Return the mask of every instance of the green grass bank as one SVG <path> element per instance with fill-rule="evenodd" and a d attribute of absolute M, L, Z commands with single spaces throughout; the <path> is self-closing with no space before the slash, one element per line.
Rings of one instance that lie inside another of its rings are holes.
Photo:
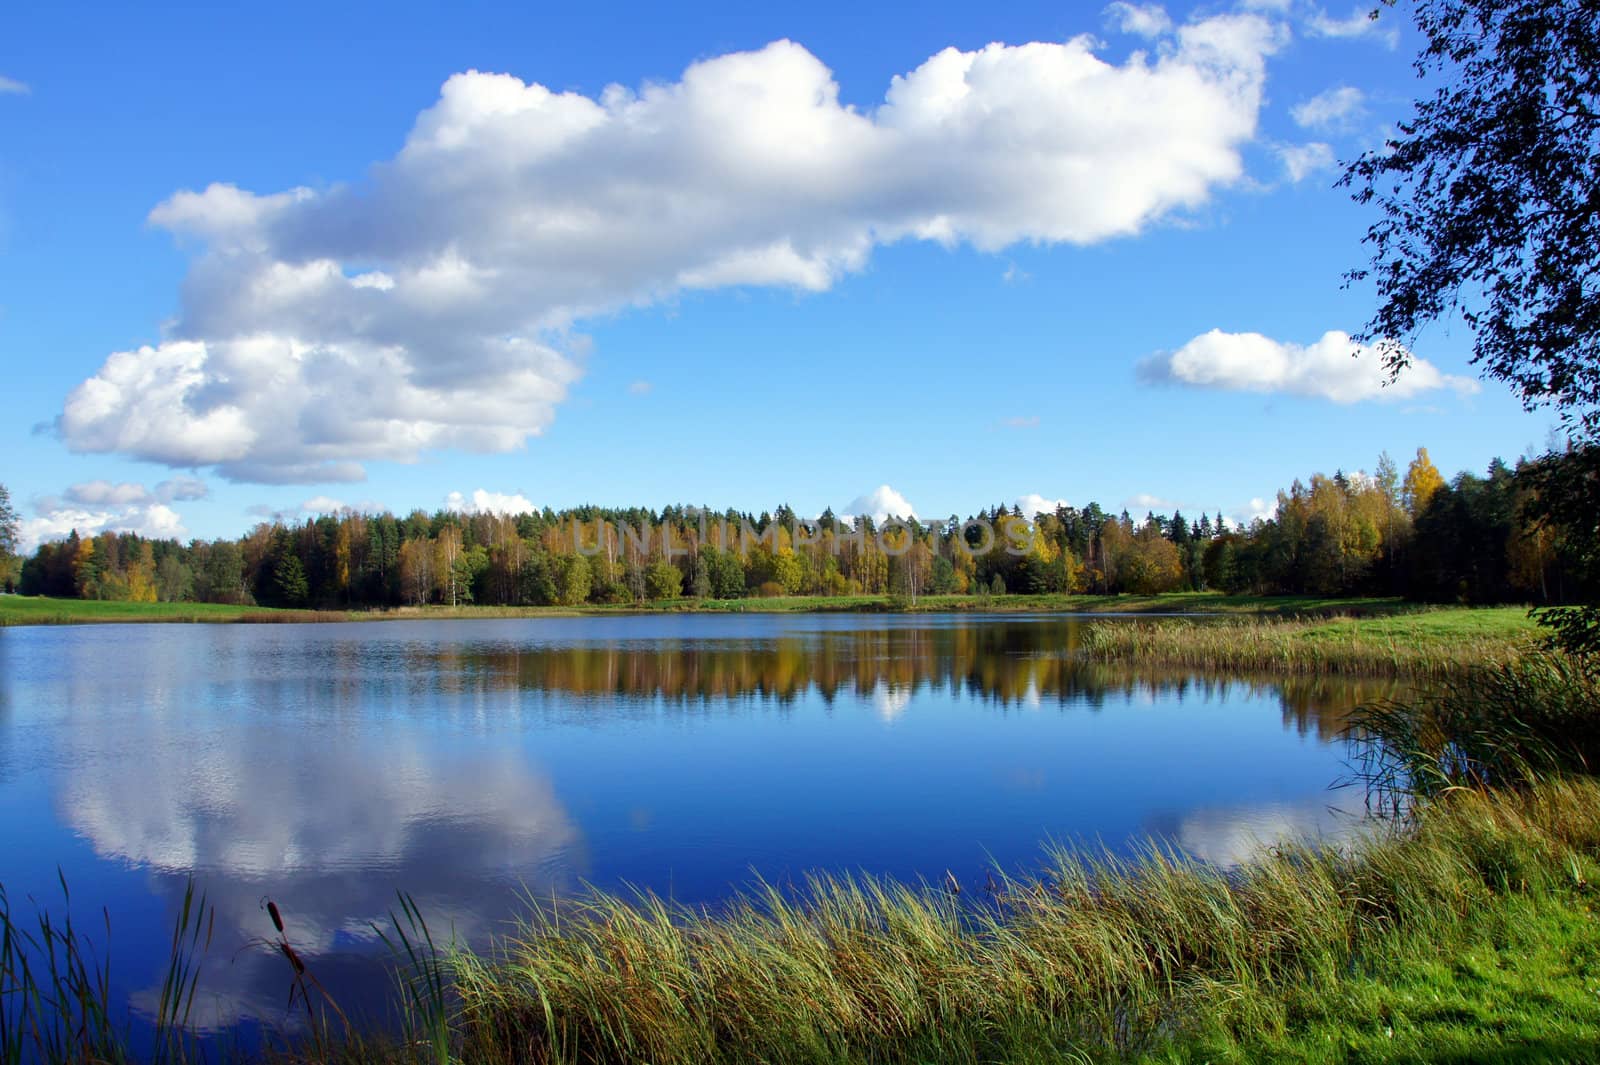
<path fill-rule="evenodd" d="M 1469 666 L 1512 662 L 1536 643 L 1541 631 L 1522 607 L 1425 607 L 1390 599 L 1321 599 L 1310 597 L 1233 597 L 1196 593 L 1153 596 L 1074 596 L 924 597 L 914 604 L 875 597 L 796 597 L 714 601 L 679 600 L 640 606 L 524 607 L 411 607 L 380 611 L 305 611 L 184 603 L 135 603 L 0 596 L 0 625 L 154 622 L 221 623 L 332 622 L 421 619 L 434 620 L 584 616 L 645 612 L 684 613 L 961 612 L 1002 615 L 1053 612 L 1100 616 L 1133 615 L 1152 619 L 1148 624 L 1096 626 L 1086 629 L 1081 651 L 1089 660 L 1175 668 L 1287 674 L 1340 674 L 1428 678 L 1445 676 Z"/>
<path fill-rule="evenodd" d="M 1137 625 L 1096 626 L 1086 630 L 1081 650 L 1090 660 L 1205 670 L 1232 670 L 1268 673 L 1379 675 L 1440 679 L 1476 666 L 1496 666 L 1516 661 L 1536 646 L 1543 631 L 1521 607 L 1468 608 L 1450 607 L 1364 617 L 1277 618 L 1265 617 L 1212 620 L 1172 619 Z"/>
<path fill-rule="evenodd" d="M 0 595 L 0 625 L 117 622 L 208 622 L 359 621 L 397 619 L 506 618 L 650 612 L 706 612 L 710 613 L 921 612 L 1141 614 L 1302 615 L 1381 615 L 1417 609 L 1399 599 L 1225 596 L 1211 593 L 1177 593 L 1151 596 L 1027 595 L 971 596 L 923 596 L 914 601 L 880 596 L 803 596 L 717 600 L 680 599 L 630 604 L 586 604 L 575 607 L 422 606 L 377 610 L 284 610 L 203 603 L 140 603 Z"/>
<path fill-rule="evenodd" d="M 0 595 L 0 626 L 111 623 L 216 623 L 292 621 L 345 620 L 350 616 L 343 612 L 297 611 L 188 602 L 152 603 L 49 598 Z"/>

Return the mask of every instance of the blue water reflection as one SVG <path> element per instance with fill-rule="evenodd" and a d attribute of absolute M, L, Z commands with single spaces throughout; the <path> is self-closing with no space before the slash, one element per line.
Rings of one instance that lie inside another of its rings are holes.
<path fill-rule="evenodd" d="M 1062 617 L 645 615 L 546 619 L 263 626 L 118 626 L 0 630 L 0 878 L 12 895 L 54 896 L 58 865 L 73 886 L 74 905 L 113 913 L 114 971 L 135 1007 L 149 1006 L 172 915 L 192 874 L 218 907 L 219 933 L 200 1006 L 217 1026 L 253 1017 L 281 1024 L 287 985 L 281 959 L 247 945 L 270 931 L 260 900 L 269 894 L 288 915 L 290 936 L 329 984 L 356 987 L 378 948 L 370 923 L 384 920 L 399 888 L 412 894 L 436 927 L 478 944 L 504 928 L 522 893 L 557 900 L 589 884 L 613 890 L 633 885 L 688 902 L 712 904 L 757 875 L 779 882 L 818 869 L 981 882 L 993 862 L 1013 869 L 1037 860 L 1043 840 L 1091 841 L 1122 849 L 1154 832 L 1214 862 L 1236 862 L 1264 839 L 1340 829 L 1356 799 L 1328 788 L 1344 767 L 1338 733 L 1348 708 L 1385 690 L 1086 667 L 1074 653 L 1082 620 Z"/>

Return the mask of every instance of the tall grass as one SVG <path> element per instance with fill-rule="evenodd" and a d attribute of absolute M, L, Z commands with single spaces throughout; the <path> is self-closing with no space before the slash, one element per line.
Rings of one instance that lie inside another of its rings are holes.
<path fill-rule="evenodd" d="M 1517 610 L 1497 610 L 1487 624 L 1475 624 L 1474 611 L 1437 612 L 1442 623 L 1429 614 L 1373 619 L 1333 619 L 1165 620 L 1157 622 L 1098 624 L 1085 629 L 1079 650 L 1089 661 L 1114 661 L 1188 669 L 1381 676 L 1427 679 L 1445 678 L 1475 666 L 1511 663 L 1536 645 L 1534 626 Z"/>
<path fill-rule="evenodd" d="M 97 943 L 92 932 L 74 922 L 67 879 L 59 877 L 64 915 L 55 918 L 47 907 L 35 906 L 32 921 L 14 913 L 4 887 L 0 885 L 0 1061 L 5 1065 L 103 1062 L 119 1063 L 131 1060 L 125 1020 L 111 1010 L 110 914 L 103 910 L 97 926 L 105 936 Z M 203 957 L 211 942 L 215 912 L 189 883 L 173 930 L 163 983 L 152 1022 L 153 1038 L 150 1061 L 157 1064 L 185 1061 L 193 1041 L 190 1017 Z"/>
<path fill-rule="evenodd" d="M 400 964 L 397 974 L 408 1046 L 427 1049 L 428 1058 L 438 1065 L 449 1065 L 451 1059 L 453 986 L 445 961 L 419 908 L 412 897 L 402 892 L 398 896 L 400 914 L 390 911 L 390 932 L 373 925 L 374 930 Z"/>
<path fill-rule="evenodd" d="M 1536 894 L 1600 876 L 1600 787 L 1590 781 L 1552 781 L 1523 794 L 1450 793 L 1409 831 L 1372 834 L 1351 850 L 1285 846 L 1238 871 L 1219 870 L 1155 848 L 1130 861 L 1058 854 L 1039 875 L 997 883 L 993 897 L 978 906 L 942 888 L 916 888 L 870 879 L 813 878 L 798 897 L 767 887 L 714 914 L 685 910 L 650 896 L 633 902 L 595 895 L 576 913 L 532 917 L 493 952 L 456 957 L 461 1054 L 468 1060 L 516 1062 L 775 1062 L 1064 1060 L 1138 1054 L 1202 1022 L 1247 1031 L 1284 1022 L 1277 1008 L 1283 988 L 1338 977 L 1401 931 L 1446 944 L 1465 910 L 1500 893 Z"/>
<path fill-rule="evenodd" d="M 1385 813 L 1403 812 L 1410 804 L 1458 788 L 1524 787 L 1543 776 L 1600 772 L 1600 662 L 1542 648 L 1512 662 L 1467 669 L 1422 690 L 1403 703 L 1383 702 L 1354 710 L 1349 725 L 1356 752 L 1356 778 Z"/>

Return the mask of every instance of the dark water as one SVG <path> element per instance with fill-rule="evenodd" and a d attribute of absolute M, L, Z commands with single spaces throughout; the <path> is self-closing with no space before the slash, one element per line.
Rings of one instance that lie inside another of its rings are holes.
<path fill-rule="evenodd" d="M 1070 618 L 660 616 L 263 626 L 121 626 L 0 629 L 0 878 L 18 910 L 25 895 L 59 900 L 58 866 L 72 887 L 74 913 L 111 909 L 113 974 L 136 1011 L 153 1002 L 173 916 L 191 875 L 219 910 L 200 1008 L 210 1023 L 285 1022 L 284 960 L 247 943 L 272 931 L 260 900 L 270 895 L 286 914 L 291 939 L 330 986 L 369 984 L 375 936 L 401 888 L 414 896 L 434 928 L 480 944 L 519 909 L 518 894 L 557 899 L 590 884 L 614 890 L 631 884 L 692 903 L 714 903 L 757 875 L 779 882 L 817 868 L 981 884 L 992 864 L 1026 869 L 1048 839 L 1125 848 L 1154 834 L 1213 862 L 1236 862 L 1263 839 L 1348 827 L 1360 797 L 1328 788 L 1344 772 L 1341 721 L 1354 702 L 1387 694 L 1382 688 L 1275 683 L 1084 667 L 1072 653 L 1082 622 Z"/>

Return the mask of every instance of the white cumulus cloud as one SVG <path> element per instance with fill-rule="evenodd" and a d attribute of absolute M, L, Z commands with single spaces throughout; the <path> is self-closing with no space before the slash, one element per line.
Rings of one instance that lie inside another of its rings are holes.
<path fill-rule="evenodd" d="M 474 491 L 469 499 L 459 492 L 451 492 L 446 499 L 446 510 L 457 513 L 477 513 L 513 516 L 534 512 L 538 509 L 529 499 L 520 494 L 508 494 L 488 491 L 480 488 Z"/>
<path fill-rule="evenodd" d="M 57 497 L 46 497 L 34 502 L 35 515 L 19 522 L 19 547 L 28 554 L 41 543 L 67 538 L 74 530 L 85 539 L 107 531 L 135 533 L 151 539 L 184 539 L 188 533 L 180 515 L 164 503 L 148 502 L 131 505 L 111 504 L 100 506 L 76 503 Z"/>
<path fill-rule="evenodd" d="M 1123 507 L 1137 522 L 1147 513 L 1162 513 L 1169 514 L 1181 507 L 1177 502 L 1151 493 L 1138 493 L 1123 501 Z"/>
<path fill-rule="evenodd" d="M 1255 137 L 1267 59 L 1283 41 L 1281 25 L 1263 16 L 1230 13 L 1177 26 L 1155 48 L 1114 65 L 1098 57 L 1094 38 L 940 52 L 891 82 L 881 103 L 866 111 L 842 104 L 831 72 L 816 56 L 789 40 L 693 63 L 676 82 L 609 87 L 594 98 L 495 73 L 471 71 L 447 79 L 436 102 L 418 116 L 400 151 L 353 184 L 261 194 L 227 185 L 178 192 L 151 212 L 150 222 L 190 240 L 197 249 L 182 290 L 182 312 L 159 343 L 115 353 L 67 397 L 56 430 L 73 451 L 110 452 L 262 484 L 359 481 L 369 460 L 410 462 L 439 449 L 510 452 L 545 430 L 582 369 L 584 343 L 568 330 L 589 315 L 650 304 L 683 290 L 758 285 L 821 291 L 865 264 L 875 245 L 913 238 L 998 251 L 1018 242 L 1087 244 L 1128 235 L 1197 206 L 1244 175 L 1240 149 Z"/>
<path fill-rule="evenodd" d="M 1374 17 L 1376 10 L 1370 3 L 1354 7 L 1348 16 L 1341 18 L 1329 16 L 1325 11 L 1318 9 L 1308 20 L 1306 26 L 1308 33 L 1313 36 L 1343 39 L 1369 38 L 1377 41 L 1392 49 L 1399 44 L 1399 33 L 1392 15 L 1388 17 Z"/>
<path fill-rule="evenodd" d="M 1057 498 L 1053 499 L 1035 493 L 1031 493 L 1017 498 L 1014 504 L 1026 519 L 1032 520 L 1037 514 L 1053 514 L 1058 507 L 1070 505 L 1067 500 Z"/>
<path fill-rule="evenodd" d="M 133 483 L 113 483 L 103 479 L 71 485 L 63 494 L 68 501 L 88 505 L 124 505 L 145 502 L 151 495 L 145 485 Z"/>
<path fill-rule="evenodd" d="M 1356 343 L 1343 331 L 1331 330 L 1309 346 L 1279 341 L 1257 333 L 1230 333 L 1215 329 L 1190 340 L 1175 352 L 1149 359 L 1140 366 L 1140 376 L 1148 382 L 1166 382 L 1217 389 L 1312 396 L 1343 404 L 1369 400 L 1398 400 L 1445 388 L 1464 395 L 1479 391 L 1478 383 L 1468 378 L 1446 374 L 1425 359 L 1413 357 L 1409 366 L 1390 384 L 1378 351 Z"/>
<path fill-rule="evenodd" d="M 75 530 L 84 538 L 107 532 L 129 532 L 156 539 L 183 538 L 189 534 L 179 514 L 169 504 L 206 498 L 209 490 L 205 482 L 190 476 L 176 476 L 150 487 L 134 482 L 116 483 L 102 479 L 72 484 L 59 495 L 38 496 L 31 501 L 33 515 L 19 521 L 19 541 L 24 552 L 31 552 L 39 543 L 66 538 Z"/>
<path fill-rule="evenodd" d="M 1277 152 L 1287 174 L 1292 182 L 1297 183 L 1317 173 L 1332 169 L 1336 164 L 1336 158 L 1330 145 L 1322 142 L 1312 142 L 1301 145 L 1283 145 L 1278 147 Z"/>
<path fill-rule="evenodd" d="M 1170 31 L 1172 25 L 1171 20 L 1164 8 L 1158 4 L 1137 4 L 1121 0 L 1117 0 L 1104 9 L 1109 22 L 1123 32 L 1145 37 L 1157 37 Z"/>
<path fill-rule="evenodd" d="M 157 502 L 189 501 L 205 498 L 208 494 L 208 487 L 198 478 L 179 476 L 161 482 L 150 489 L 141 484 L 128 482 L 114 483 L 103 479 L 73 484 L 66 489 L 62 496 L 69 502 L 88 505 L 124 505 Z"/>
<path fill-rule="evenodd" d="M 31 93 L 31 87 L 25 83 L 12 78 L 0 75 L 0 95 L 27 95 Z"/>
<path fill-rule="evenodd" d="M 913 506 L 901 493 L 884 483 L 872 491 L 857 497 L 842 510 L 845 516 L 870 516 L 876 524 L 881 524 L 889 518 L 913 518 L 917 516 Z"/>
<path fill-rule="evenodd" d="M 346 508 L 346 503 L 342 500 L 324 495 L 317 495 L 301 503 L 299 508 L 302 512 L 310 514 L 337 514 Z"/>
<path fill-rule="evenodd" d="M 1256 520 L 1264 521 L 1274 518 L 1276 514 L 1276 502 L 1253 496 L 1245 506 L 1236 508 L 1227 519 L 1233 529 L 1248 529 Z"/>
<path fill-rule="evenodd" d="M 1363 91 L 1351 86 L 1341 86 L 1324 91 L 1291 108 L 1291 116 L 1300 127 L 1311 129 L 1339 129 L 1347 125 L 1350 120 L 1362 112 L 1365 98 Z"/>
<path fill-rule="evenodd" d="M 348 511 L 359 514 L 381 514 L 388 510 L 382 503 L 372 500 L 352 501 L 320 493 L 293 506 L 279 507 L 264 503 L 251 505 L 244 510 L 246 514 L 287 525 L 295 524 L 302 520 L 328 515 L 339 515 Z"/>

